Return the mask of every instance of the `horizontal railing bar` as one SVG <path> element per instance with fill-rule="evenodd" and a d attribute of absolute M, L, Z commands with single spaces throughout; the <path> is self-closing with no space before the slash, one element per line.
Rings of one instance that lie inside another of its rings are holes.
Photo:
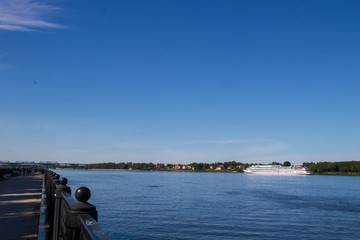
<path fill-rule="evenodd" d="M 62 192 L 61 195 L 62 193 L 62 198 L 64 201 L 64 205 L 65 203 L 68 207 L 74 205 L 76 203 L 78 202 L 70 195 L 70 194 L 66 192 Z"/>
<path fill-rule="evenodd" d="M 104 240 L 111 240 L 110 236 L 106 233 L 94 218 L 87 214 L 83 214 L 78 216 L 79 225 L 81 229 L 81 234 L 83 237 L 83 239 Z"/>

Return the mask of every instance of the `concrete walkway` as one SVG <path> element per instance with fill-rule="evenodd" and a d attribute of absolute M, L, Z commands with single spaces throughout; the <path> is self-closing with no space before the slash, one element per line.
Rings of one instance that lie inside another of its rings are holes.
<path fill-rule="evenodd" d="M 4 240 L 13 239 L 37 239 L 38 226 L 39 222 L 39 213 L 41 198 L 42 183 L 43 175 L 41 174 L 37 174 L 33 175 L 26 175 L 14 177 L 10 177 L 0 181 L 0 239 Z"/>

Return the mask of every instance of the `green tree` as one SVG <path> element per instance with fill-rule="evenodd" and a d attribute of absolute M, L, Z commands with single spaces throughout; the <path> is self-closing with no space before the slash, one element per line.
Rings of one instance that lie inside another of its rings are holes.
<path fill-rule="evenodd" d="M 286 161 L 282 164 L 285 166 L 291 166 L 291 163 L 288 161 Z"/>

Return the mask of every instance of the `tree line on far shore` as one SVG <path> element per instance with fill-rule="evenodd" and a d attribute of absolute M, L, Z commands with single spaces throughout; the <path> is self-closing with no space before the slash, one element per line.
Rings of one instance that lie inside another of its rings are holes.
<path fill-rule="evenodd" d="M 307 167 L 315 174 L 319 174 L 340 175 L 360 175 L 360 161 L 345 161 L 343 162 L 320 162 L 316 163 L 312 162 L 305 162 L 304 161 L 303 166 Z"/>
<path fill-rule="evenodd" d="M 150 163 L 144 163 L 122 162 L 118 163 L 110 162 L 105 163 L 83 164 L 77 164 L 79 165 L 72 164 L 68 166 L 56 166 L 59 168 L 65 168 L 88 169 L 108 169 L 131 170 L 159 171 L 214 171 L 241 172 L 252 165 L 255 165 L 259 163 L 245 163 L 233 161 L 229 161 L 227 162 L 203 163 L 198 163 L 194 162 L 189 164 L 170 164 L 156 163 L 158 164 Z M 269 164 L 275 165 L 279 165 L 290 166 L 291 164 L 288 160 L 283 163 L 275 162 Z"/>
<path fill-rule="evenodd" d="M 233 161 L 229 161 L 227 162 L 205 163 L 198 163 L 194 162 L 189 164 L 183 164 L 143 163 L 124 162 L 116 163 L 112 162 L 88 164 L 71 164 L 71 166 L 56 166 L 62 168 L 91 169 L 108 169 L 131 170 L 160 171 L 213 171 L 236 172 L 243 172 L 243 170 L 259 163 L 245 163 Z M 347 175 L 360 175 L 360 161 L 346 161 L 342 162 L 304 162 L 303 166 L 307 167 L 315 174 Z M 276 162 L 268 163 L 274 165 L 279 165 L 290 166 L 291 164 L 288 160 L 283 163 Z"/>
<path fill-rule="evenodd" d="M 192 171 L 230 171 L 243 172 L 243 168 L 244 169 L 254 164 L 243 163 L 234 161 L 228 162 L 204 163 L 196 163 L 196 162 L 188 164 L 170 164 L 156 163 L 158 164 L 150 163 L 141 163 L 125 162 L 115 163 L 113 162 L 101 163 L 74 165 L 74 164 L 67 166 L 56 166 L 59 168 L 70 168 L 68 167 L 79 169 L 108 169 L 131 170 L 135 170 L 158 171 L 165 170 Z"/>

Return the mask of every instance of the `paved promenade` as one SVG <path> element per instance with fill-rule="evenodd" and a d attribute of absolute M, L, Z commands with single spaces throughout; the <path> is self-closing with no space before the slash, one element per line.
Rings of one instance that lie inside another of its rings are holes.
<path fill-rule="evenodd" d="M 26 175 L 14 177 L 10 177 L 0 181 L 0 239 L 4 240 L 13 239 L 37 239 L 38 226 L 39 220 L 39 213 L 41 198 L 42 182 L 43 174 L 36 174 L 34 175 Z"/>

